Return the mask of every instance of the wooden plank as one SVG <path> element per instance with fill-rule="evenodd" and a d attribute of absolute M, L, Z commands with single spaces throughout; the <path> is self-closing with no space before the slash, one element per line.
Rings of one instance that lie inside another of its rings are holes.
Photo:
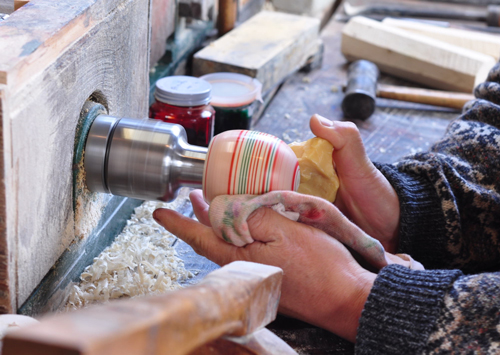
<path fill-rule="evenodd" d="M 10 303 L 10 310 L 15 311 L 25 300 L 67 247 L 74 241 L 84 241 L 96 225 L 109 197 L 88 195 L 89 203 L 86 210 L 73 210 L 73 147 L 83 105 L 89 97 L 99 98 L 113 116 L 146 117 L 148 106 L 148 66 L 150 1 L 132 0 L 38 0 L 30 4 L 0 23 L 0 79 L 4 86 L 2 97 L 3 156 L 5 180 L 0 192 L 5 195 L 6 212 L 5 223 L 9 262 L 0 272 L 8 272 L 9 294 L 0 294 L 2 300 Z"/>
<path fill-rule="evenodd" d="M 232 31 L 198 52 L 194 55 L 193 72 L 196 77 L 209 73 L 218 72 L 236 72 L 257 78 L 263 85 L 263 92 L 281 82 L 288 75 L 302 67 L 310 56 L 318 50 L 319 20 L 302 16 L 273 12 L 263 11 Z"/>
<path fill-rule="evenodd" d="M 281 289 L 281 283 L 283 272 L 280 268 L 251 262 L 235 261 L 213 272 L 197 285 L 162 295 L 115 301 L 107 304 L 46 317 L 41 323 L 12 332 L 5 337 L 2 352 L 6 355 L 32 355 L 53 353 L 82 354 L 166 354 L 179 355 L 188 353 L 201 345 L 225 335 L 236 337 L 247 336 L 261 329 L 276 317 Z M 245 343 L 245 339 L 240 338 L 239 344 Z M 292 351 L 282 352 L 282 354 L 295 353 Z M 291 349 L 282 343 L 286 351 Z"/>
<path fill-rule="evenodd" d="M 447 43 L 479 52 L 494 57 L 497 62 L 500 58 L 500 36 L 496 35 L 454 28 L 448 28 L 430 25 L 421 22 L 401 20 L 392 18 L 386 18 L 381 22 L 384 24 L 411 32 L 427 36 Z"/>
<path fill-rule="evenodd" d="M 152 0 L 151 25 L 151 35 L 150 58 L 150 67 L 153 67 L 165 53 L 167 46 L 167 39 L 175 32 L 176 18 L 176 4 L 175 0 Z"/>
<path fill-rule="evenodd" d="M 348 60 L 366 59 L 376 63 L 381 71 L 422 84 L 427 86 L 450 91 L 472 92 L 475 86 L 484 81 L 489 71 L 496 62 L 493 57 L 420 35 L 401 30 L 364 17 L 355 17 L 346 24 L 342 31 L 342 52 Z"/>

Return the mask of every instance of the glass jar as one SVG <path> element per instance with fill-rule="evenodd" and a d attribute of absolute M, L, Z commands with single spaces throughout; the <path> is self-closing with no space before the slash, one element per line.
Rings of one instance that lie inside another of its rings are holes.
<path fill-rule="evenodd" d="M 205 75 L 199 78 L 211 83 L 212 89 L 212 99 L 211 104 L 214 108 L 216 113 L 215 124 L 215 135 L 228 130 L 239 129 L 249 130 L 251 128 L 253 112 L 256 104 L 262 102 L 261 95 L 262 85 L 257 79 L 241 74 L 237 73 L 219 72 Z"/>
<path fill-rule="evenodd" d="M 150 118 L 161 120 L 165 122 L 180 124 L 185 128 L 187 134 L 188 142 L 193 145 L 208 147 L 210 141 L 213 137 L 214 133 L 214 126 L 215 112 L 212 106 L 210 106 L 211 94 L 211 84 L 195 77 L 185 76 L 171 76 L 160 79 L 156 82 L 155 93 L 155 101 L 150 108 Z"/>

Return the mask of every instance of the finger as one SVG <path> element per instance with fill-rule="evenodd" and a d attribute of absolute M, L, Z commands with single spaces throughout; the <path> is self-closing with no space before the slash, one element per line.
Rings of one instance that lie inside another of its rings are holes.
<path fill-rule="evenodd" d="M 247 222 L 250 234 L 254 240 L 264 243 L 278 242 L 283 240 L 284 238 L 288 238 L 310 232 L 311 227 L 301 223 L 295 222 L 287 218 L 270 208 L 262 207 L 253 212 L 248 218 Z"/>
<path fill-rule="evenodd" d="M 153 212 L 154 219 L 168 231 L 189 244 L 197 254 L 204 256 L 221 266 L 229 263 L 235 260 L 235 251 L 236 247 L 225 242 L 216 236 L 211 228 L 199 223 L 192 219 L 184 216 L 170 209 L 158 209 Z"/>
<path fill-rule="evenodd" d="M 333 155 L 337 171 L 340 177 L 359 178 L 365 178 L 374 173 L 375 168 L 369 159 L 365 151 L 361 136 L 355 124 L 350 122 L 331 121 L 319 115 L 316 114 L 311 117 L 310 123 L 310 127 L 312 131 L 316 136 L 327 140 L 333 145 L 334 149 Z"/>
<path fill-rule="evenodd" d="M 206 226 L 211 226 L 208 213 L 209 209 L 209 205 L 204 201 L 203 194 L 201 190 L 193 190 L 189 195 L 192 205 L 194 213 L 197 217 L 198 221 Z"/>

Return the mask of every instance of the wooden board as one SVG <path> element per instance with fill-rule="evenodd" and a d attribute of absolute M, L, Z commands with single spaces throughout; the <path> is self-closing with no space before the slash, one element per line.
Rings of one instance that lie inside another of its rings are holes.
<path fill-rule="evenodd" d="M 401 30 L 364 17 L 355 17 L 346 24 L 342 32 L 342 52 L 348 60 L 366 59 L 376 63 L 381 71 L 434 88 L 452 91 L 467 92 L 471 93 L 476 85 L 485 80 L 489 71 L 496 62 L 493 57 L 420 35 Z"/>
<path fill-rule="evenodd" d="M 255 334 L 276 317 L 281 289 L 283 271 L 277 267 L 242 261 L 235 261 L 211 273 L 201 282 L 195 286 L 160 295 L 113 301 L 106 304 L 80 309 L 73 312 L 63 313 L 42 318 L 41 322 L 8 334 L 4 339 L 3 354 L 8 355 L 65 354 L 97 355 L 102 354 L 165 354 L 180 355 L 187 354 L 204 344 L 225 335 L 230 336 L 241 345 L 248 343 L 249 348 L 259 350 L 258 343 L 242 337 Z M 267 341 L 280 344 L 273 354 L 295 354 L 285 343 L 280 341 L 271 333 L 266 333 L 262 345 Z M 264 354 L 258 350 L 255 354 Z"/>
<path fill-rule="evenodd" d="M 387 18 L 381 22 L 384 24 L 405 30 L 410 32 L 424 35 L 447 43 L 479 52 L 494 57 L 497 62 L 500 58 L 500 36 L 492 34 L 478 32 L 453 28 L 440 27 L 427 24 L 421 22 L 401 20 L 392 18 Z"/>
<path fill-rule="evenodd" d="M 150 67 L 153 67 L 165 53 L 167 46 L 167 39 L 175 32 L 176 18 L 176 0 L 152 0 L 151 25 L 151 34 L 150 57 Z"/>
<path fill-rule="evenodd" d="M 194 55 L 193 74 L 197 76 L 215 72 L 236 72 L 257 78 L 262 84 L 264 92 L 280 82 L 288 75 L 294 72 L 303 66 L 309 57 L 317 51 L 320 21 L 316 19 L 283 13 L 263 11 L 203 49 Z"/>
<path fill-rule="evenodd" d="M 97 221 L 106 200 L 77 217 L 73 210 L 73 152 L 76 130 L 83 104 L 92 95 L 103 102 L 111 115 L 143 118 L 147 116 L 148 100 L 148 66 L 150 1 L 132 0 L 35 0 L 24 6 L 0 24 L 0 103 L 1 127 L 0 168 L 4 178 L 0 187 L 0 201 L 6 207 L 1 209 L 0 242 L 3 246 L 0 260 L 0 312 L 14 312 L 26 299 L 62 253 L 75 240 L 75 221 Z M 77 240 L 86 240 L 85 232 Z"/>

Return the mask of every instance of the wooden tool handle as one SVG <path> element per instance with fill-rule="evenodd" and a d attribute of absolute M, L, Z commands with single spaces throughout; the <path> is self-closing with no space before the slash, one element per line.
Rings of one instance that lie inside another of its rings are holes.
<path fill-rule="evenodd" d="M 160 296 L 145 297 L 112 302 L 68 313 L 51 316 L 37 324 L 8 334 L 4 340 L 3 355 L 72 354 L 98 355 L 141 354 L 186 354 L 200 346 L 223 335 L 228 335 L 237 337 L 253 333 L 275 319 L 279 300 L 282 275 L 282 270 L 276 267 L 247 262 L 234 262 L 208 275 L 200 284 Z"/>
<path fill-rule="evenodd" d="M 14 9 L 16 10 L 20 8 L 26 4 L 29 3 L 30 0 L 14 0 Z"/>
<path fill-rule="evenodd" d="M 377 87 L 377 96 L 381 98 L 387 98 L 401 101 L 405 101 L 452 108 L 461 109 L 465 103 L 476 98 L 471 94 L 455 92 L 450 92 L 435 90 L 424 89 L 386 85 L 379 85 Z"/>

